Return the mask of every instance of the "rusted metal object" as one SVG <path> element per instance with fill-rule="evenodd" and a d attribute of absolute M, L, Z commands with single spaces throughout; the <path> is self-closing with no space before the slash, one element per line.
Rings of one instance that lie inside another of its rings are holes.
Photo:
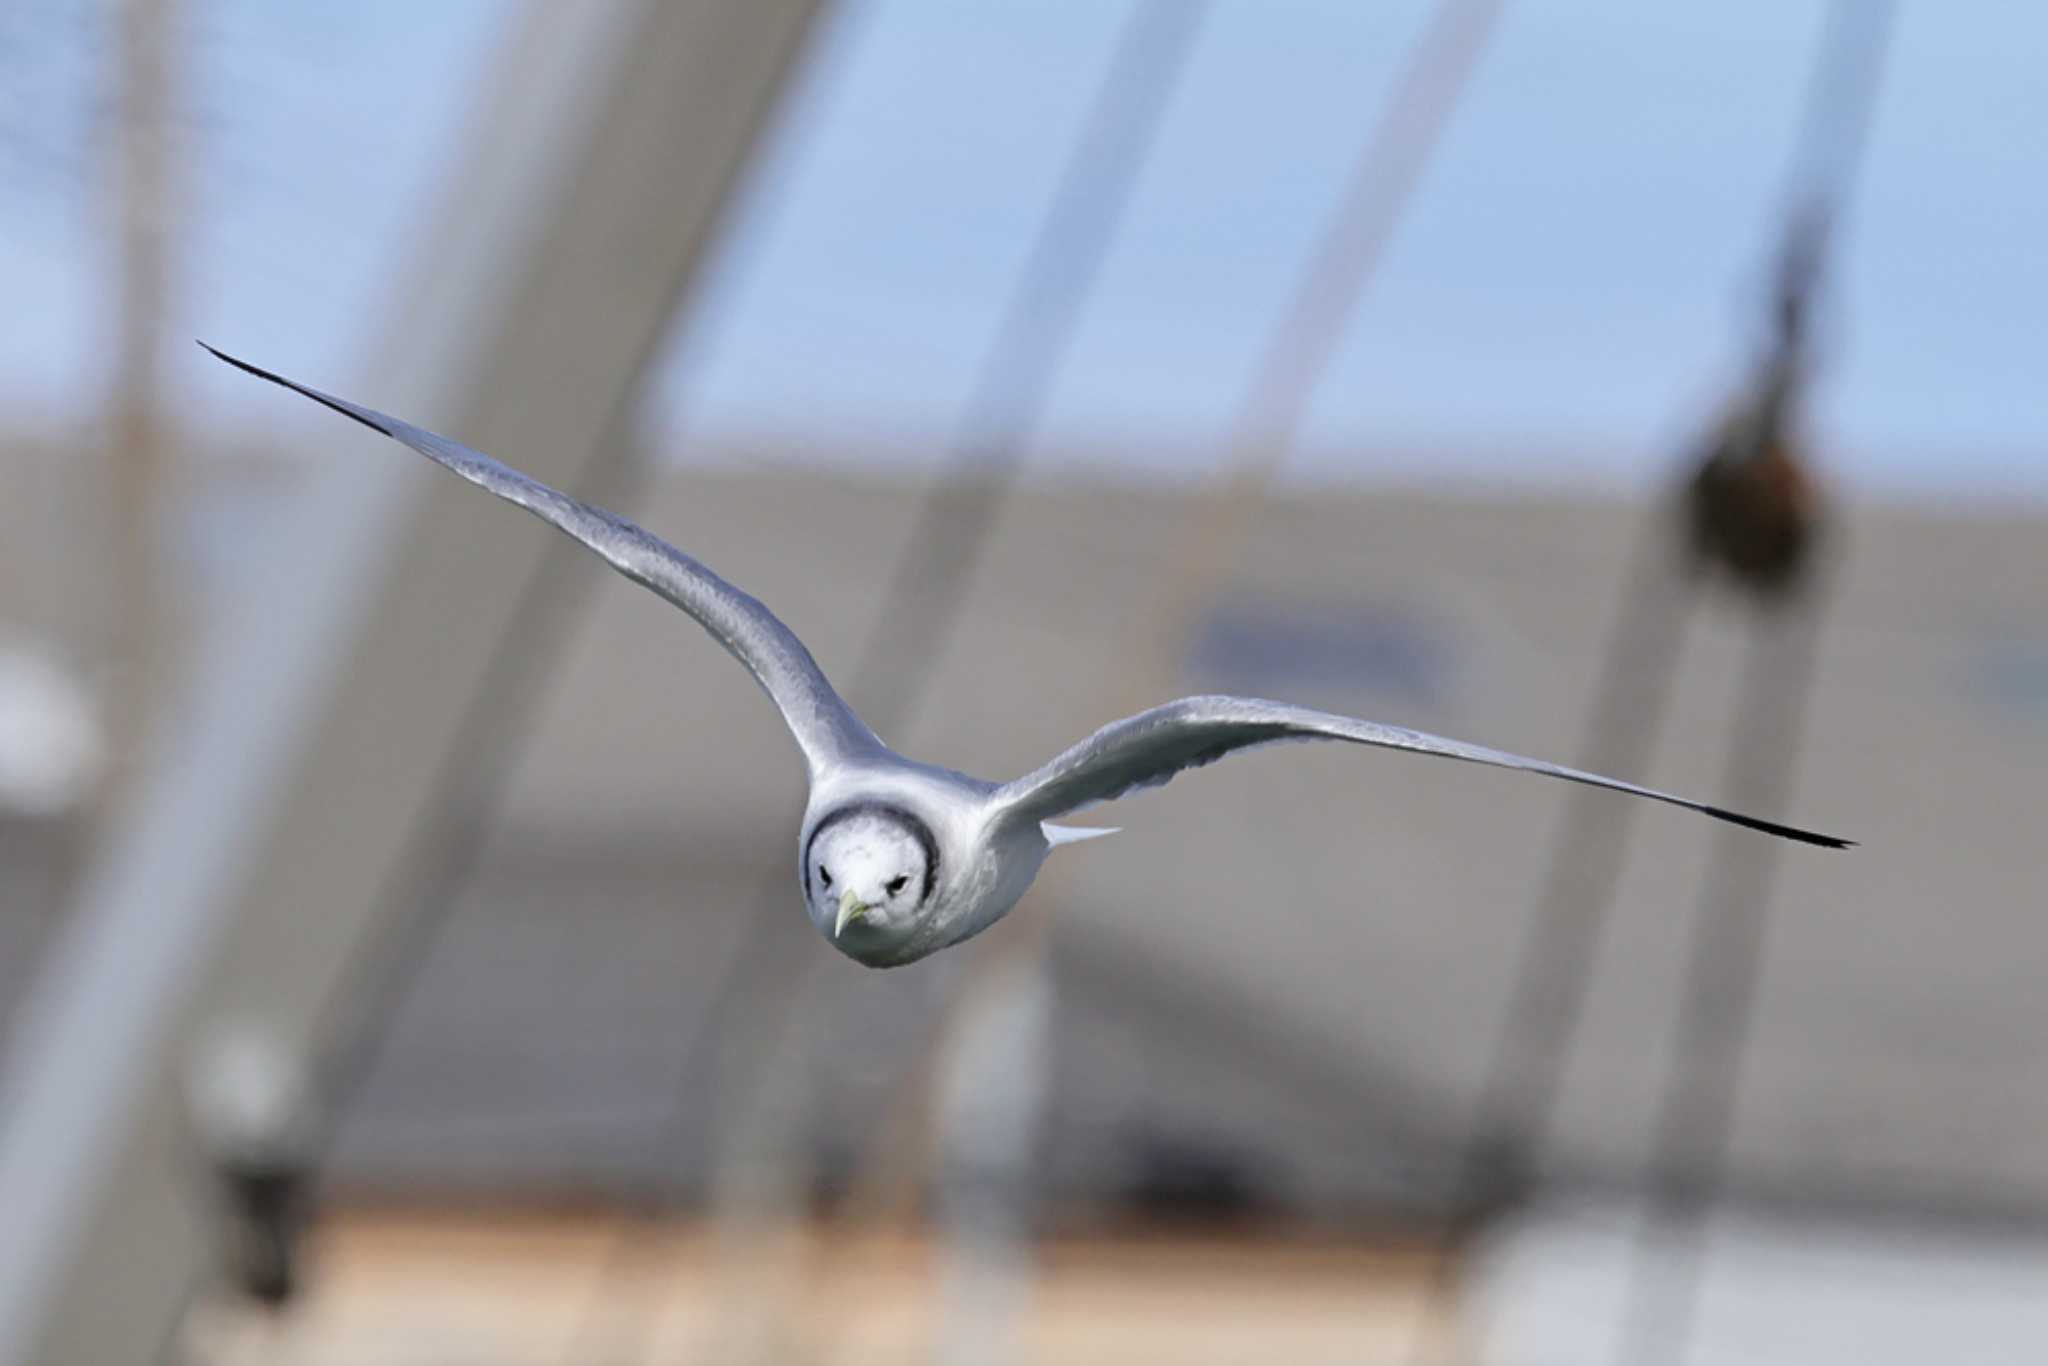
<path fill-rule="evenodd" d="M 1778 595 L 1798 587 L 1811 560 L 1813 547 L 1824 529 L 1824 508 L 1815 482 L 1805 467 L 1797 440 L 1771 415 L 1753 406 L 1728 418 L 1685 489 L 1684 505 L 1689 548 L 1696 561 L 1727 572 L 1750 590 Z"/>

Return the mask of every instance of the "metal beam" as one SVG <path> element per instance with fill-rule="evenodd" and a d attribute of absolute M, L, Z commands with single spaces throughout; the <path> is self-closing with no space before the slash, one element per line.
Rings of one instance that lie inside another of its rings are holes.
<path fill-rule="evenodd" d="M 431 809 L 495 652 L 553 541 L 524 519 L 381 444 L 336 428 L 331 483 L 309 499 L 320 511 L 275 558 L 212 650 L 190 721 L 143 779 L 24 1010 L 0 1093 L 0 1362 L 143 1362 L 155 1357 L 213 1264 L 207 1175 L 190 1131 L 183 1084 L 196 1042 L 227 1021 L 303 1056 Z M 558 485 L 583 486 L 621 455 L 620 418 L 717 221 L 719 209 L 821 0 L 535 0 L 479 106 L 472 160 L 449 184 L 441 215 L 366 378 L 354 392 L 484 447 Z"/>

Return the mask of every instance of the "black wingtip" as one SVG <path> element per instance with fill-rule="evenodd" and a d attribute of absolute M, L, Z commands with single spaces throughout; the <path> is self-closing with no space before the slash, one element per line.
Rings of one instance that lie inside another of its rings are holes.
<path fill-rule="evenodd" d="M 195 342 L 210 354 L 230 366 L 295 392 L 353 420 L 384 436 L 396 439 L 396 434 L 352 405 L 346 404 L 325 394 L 224 352 L 200 339 L 194 338 Z"/>
<path fill-rule="evenodd" d="M 1706 814 L 1721 820 L 1784 838 L 1825 848 L 1840 849 L 1856 847 L 1857 842 L 1801 829 L 1753 817 L 1723 808 L 1706 806 L 1701 808 Z"/>

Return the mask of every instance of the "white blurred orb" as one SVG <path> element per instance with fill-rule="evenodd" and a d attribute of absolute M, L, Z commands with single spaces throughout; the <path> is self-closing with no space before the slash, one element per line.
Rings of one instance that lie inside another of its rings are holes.
<path fill-rule="evenodd" d="M 93 702 L 80 682 L 47 649 L 27 640 L 0 638 L 0 812 L 43 817 L 62 815 L 82 805 L 89 798 L 106 762 L 105 738 Z"/>

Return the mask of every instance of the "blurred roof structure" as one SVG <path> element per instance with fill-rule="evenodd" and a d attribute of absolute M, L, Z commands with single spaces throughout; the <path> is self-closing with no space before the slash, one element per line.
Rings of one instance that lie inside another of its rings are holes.
<path fill-rule="evenodd" d="M 1075 852 L 1054 948 L 1059 1021 L 1049 1157 L 1053 1187 L 1111 1194 L 1174 1162 L 1238 1173 L 1253 1199 L 1329 1210 L 1427 1205 L 1469 1099 L 1563 794 L 1552 784 L 1397 756 L 1291 748 L 1239 758 L 1116 809 L 1119 838 Z M 1730 1171 L 1735 1191 L 1854 1205 L 2048 1211 L 2048 1093 L 2035 1040 L 2048 1025 L 2029 968 L 2048 948 L 2031 892 L 2047 655 L 2029 589 L 2048 578 L 2040 523 L 1862 508 L 1848 515 L 1842 583 L 1822 652 L 1795 813 L 1863 840 L 1857 852 L 1787 858 Z M 801 780 L 793 749 L 748 680 L 675 613 L 586 563 L 569 571 L 603 579 L 554 676 L 477 869 L 407 1003 L 343 1147 L 351 1176 L 374 1187 L 619 1190 L 703 1160 L 702 1001 L 738 961 L 748 890 L 791 858 L 781 818 Z M 1239 574 L 1188 643 L 1188 687 L 1242 687 L 1563 757 L 1574 751 L 1624 549 L 1642 511 L 1623 504 L 1322 495 L 1265 502 Z M 1105 681 L 1130 668 L 1127 626 L 1182 501 L 1170 494 L 1071 489 L 1019 492 L 1007 506 L 915 733 L 886 737 L 911 754 L 993 777 L 1022 770 L 1096 725 Z M 1640 1169 L 1667 1047 L 1692 891 L 1712 846 L 1705 823 L 1660 811 L 1643 817 L 1560 1110 L 1553 1174 L 1625 1186 Z M 862 636 L 912 502 L 899 487 L 770 477 L 672 476 L 636 514 L 772 603 L 832 669 Z M 854 1161 L 869 1119 L 890 1101 L 947 984 L 945 963 L 876 975 L 834 960 L 822 979 L 863 1025 L 817 1068 L 816 1130 L 828 1168 Z M 1709 606 L 1649 782 L 1705 794 L 1719 771 L 1741 648 L 1738 614 Z M 773 929 L 796 955 L 824 954 L 794 903 Z M 680 1104 L 679 1149 L 650 1137 Z M 1229 648 L 1248 618 L 1263 631 L 1241 660 Z M 1319 647 L 1289 655 L 1289 621 Z"/>

